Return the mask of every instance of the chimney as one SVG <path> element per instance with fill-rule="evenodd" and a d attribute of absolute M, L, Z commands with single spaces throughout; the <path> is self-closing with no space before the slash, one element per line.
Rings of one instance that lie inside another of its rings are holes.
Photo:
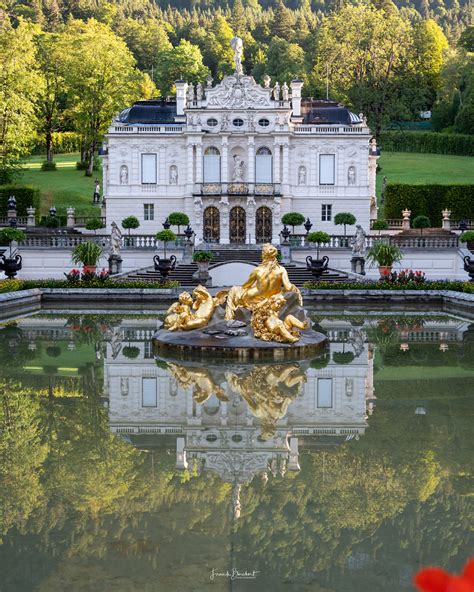
<path fill-rule="evenodd" d="M 292 80 L 290 84 L 291 92 L 292 115 L 297 117 L 301 116 L 301 92 L 303 85 L 303 81 L 299 80 Z"/>
<path fill-rule="evenodd" d="M 184 110 L 187 106 L 186 101 L 188 84 L 181 80 L 175 81 L 176 92 L 177 116 L 184 115 Z"/>

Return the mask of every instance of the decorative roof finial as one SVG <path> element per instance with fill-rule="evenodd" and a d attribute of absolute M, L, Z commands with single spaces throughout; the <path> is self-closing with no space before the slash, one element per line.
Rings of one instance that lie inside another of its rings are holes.
<path fill-rule="evenodd" d="M 241 38 L 236 36 L 231 39 L 230 44 L 234 52 L 235 74 L 239 75 L 243 75 L 242 59 L 243 57 L 243 42 Z"/>

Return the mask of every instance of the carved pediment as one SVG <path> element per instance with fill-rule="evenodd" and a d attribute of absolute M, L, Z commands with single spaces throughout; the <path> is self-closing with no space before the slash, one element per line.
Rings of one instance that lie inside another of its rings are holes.
<path fill-rule="evenodd" d="M 219 84 L 212 88 L 207 89 L 206 94 L 208 107 L 233 108 L 248 108 L 271 107 L 270 97 L 271 89 L 265 89 L 256 83 L 253 77 L 233 75 L 225 77 Z"/>

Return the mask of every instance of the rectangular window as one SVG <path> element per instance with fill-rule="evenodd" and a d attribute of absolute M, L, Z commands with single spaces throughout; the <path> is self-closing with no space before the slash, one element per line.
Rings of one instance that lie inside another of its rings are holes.
<path fill-rule="evenodd" d="M 318 381 L 317 406 L 319 408 L 332 408 L 332 378 L 319 378 Z"/>
<path fill-rule="evenodd" d="M 144 204 L 144 219 L 145 221 L 149 221 L 154 220 L 154 204 Z"/>
<path fill-rule="evenodd" d="M 157 184 L 157 154 L 142 154 L 141 157 L 142 179 L 142 184 Z"/>
<path fill-rule="evenodd" d="M 147 341 L 145 342 L 144 343 L 144 358 L 146 359 L 150 359 L 154 358 L 153 346 L 153 342 L 151 341 Z"/>
<path fill-rule="evenodd" d="M 157 407 L 157 382 L 156 378 L 142 378 L 142 407 Z"/>
<path fill-rule="evenodd" d="M 332 220 L 332 204 L 322 204 L 321 209 L 321 220 L 327 222 Z"/>
<path fill-rule="evenodd" d="M 265 154 L 260 155 L 258 154 L 256 158 L 256 183 L 262 183 L 260 184 L 268 183 L 272 183 L 272 156 Z"/>
<path fill-rule="evenodd" d="M 320 154 L 319 161 L 319 185 L 335 185 L 335 155 L 331 154 Z"/>

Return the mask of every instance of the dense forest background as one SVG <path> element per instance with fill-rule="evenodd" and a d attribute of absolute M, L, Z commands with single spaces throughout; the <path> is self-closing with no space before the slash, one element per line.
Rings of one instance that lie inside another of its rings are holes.
<path fill-rule="evenodd" d="M 0 171 L 3 181 L 11 179 L 12 171 L 39 135 L 44 138 L 49 162 L 52 162 L 54 133 L 75 132 L 81 139 L 83 158 L 91 175 L 93 156 L 113 116 L 137 99 L 173 95 L 175 79 L 182 78 L 195 83 L 211 76 L 216 80 L 233 71 L 233 54 L 228 42 L 236 34 L 244 39 L 244 71 L 262 82 L 264 74 L 281 83 L 298 77 L 304 81 L 304 96 L 327 97 L 339 100 L 358 113 L 363 111 L 376 137 L 389 122 L 419 120 L 421 112 L 433 110 L 433 129 L 450 133 L 474 134 L 474 35 L 472 2 L 453 0 L 362 0 L 358 2 L 307 0 L 267 1 L 235 0 L 230 4 L 217 0 L 175 0 L 171 2 L 147 0 L 100 1 L 96 0 L 1 0 L 0 5 L 0 101 L 5 109 L 0 121 Z"/>

